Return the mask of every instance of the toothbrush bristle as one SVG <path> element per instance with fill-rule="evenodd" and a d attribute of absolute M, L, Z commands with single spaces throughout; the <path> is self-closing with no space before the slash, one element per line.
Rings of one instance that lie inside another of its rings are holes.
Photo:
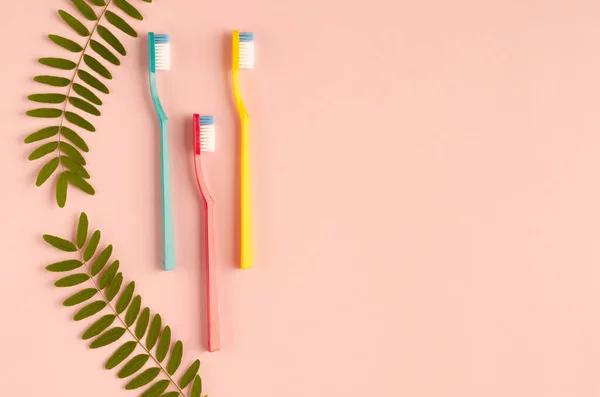
<path fill-rule="evenodd" d="M 254 50 L 254 34 L 251 32 L 239 32 L 239 68 L 250 69 L 254 68 L 254 57 L 255 59 Z"/>
<path fill-rule="evenodd" d="M 170 70 L 171 62 L 170 39 L 169 34 L 155 34 L 155 50 L 156 70 Z"/>
<path fill-rule="evenodd" d="M 216 147 L 215 124 L 213 116 L 200 116 L 200 135 L 199 139 L 196 139 L 197 145 L 200 145 L 196 149 L 198 154 L 198 149 L 204 152 L 215 152 Z"/>

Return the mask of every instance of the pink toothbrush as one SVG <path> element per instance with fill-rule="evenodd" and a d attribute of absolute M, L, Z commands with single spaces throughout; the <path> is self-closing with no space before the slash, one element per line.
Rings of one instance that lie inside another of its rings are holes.
<path fill-rule="evenodd" d="M 220 335 L 218 309 L 218 300 L 215 257 L 214 212 L 214 201 L 209 192 L 201 167 L 203 152 L 215 152 L 215 125 L 213 116 L 200 116 L 194 113 L 193 117 L 194 135 L 194 164 L 198 186 L 203 199 L 205 212 L 205 251 L 206 273 L 206 286 L 208 325 L 208 349 L 211 353 L 220 349 Z"/>

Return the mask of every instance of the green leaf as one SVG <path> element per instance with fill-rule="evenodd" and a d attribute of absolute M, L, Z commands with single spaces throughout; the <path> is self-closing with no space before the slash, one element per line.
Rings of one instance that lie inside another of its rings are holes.
<path fill-rule="evenodd" d="M 123 281 L 123 276 L 121 272 L 119 272 L 114 278 L 109 285 L 106 291 L 106 297 L 108 301 L 112 301 L 119 291 Z"/>
<path fill-rule="evenodd" d="M 114 368 L 127 358 L 136 348 L 137 342 L 133 341 L 129 341 L 124 344 L 116 350 L 114 354 L 110 357 L 105 366 L 105 368 L 109 370 Z"/>
<path fill-rule="evenodd" d="M 173 391 L 162 395 L 162 397 L 180 397 L 180 393 L 178 392 Z"/>
<path fill-rule="evenodd" d="M 166 326 L 163 331 L 160 338 L 156 351 L 156 357 L 159 362 L 162 362 L 166 358 L 171 342 L 171 330 L 169 326 Z"/>
<path fill-rule="evenodd" d="M 139 313 L 141 305 L 141 296 L 137 295 L 132 301 L 127 311 L 125 319 L 125 322 L 128 327 L 131 327 L 134 323 Z"/>
<path fill-rule="evenodd" d="M 50 153 L 54 152 L 57 148 L 58 146 L 58 142 L 49 142 L 37 148 L 32 152 L 28 158 L 31 162 L 31 160 L 35 160 L 45 156 Z"/>
<path fill-rule="evenodd" d="M 181 341 L 177 341 L 172 349 L 170 358 L 167 367 L 168 372 L 170 375 L 174 375 L 181 363 L 183 355 L 183 345 Z"/>
<path fill-rule="evenodd" d="M 85 193 L 91 195 L 95 195 L 95 191 L 93 187 L 85 180 L 81 177 L 73 172 L 67 171 L 63 173 L 70 184 L 76 187 Z"/>
<path fill-rule="evenodd" d="M 89 148 L 88 146 L 81 136 L 79 135 L 73 130 L 67 127 L 63 126 L 61 130 L 63 136 L 69 140 L 74 144 L 80 149 L 85 152 L 89 152 Z"/>
<path fill-rule="evenodd" d="M 124 47 L 117 37 L 108 29 L 100 24 L 97 28 L 97 32 L 104 41 L 114 48 L 117 52 L 123 56 L 126 56 L 127 53 Z"/>
<path fill-rule="evenodd" d="M 103 93 L 108 94 L 110 92 L 108 88 L 99 80 L 88 72 L 84 70 L 79 70 L 77 73 L 80 79 L 92 87 Z"/>
<path fill-rule="evenodd" d="M 83 51 L 83 47 L 77 43 L 69 39 L 65 38 L 61 36 L 51 34 L 47 36 L 49 37 L 49 39 L 59 46 L 69 51 L 76 53 Z"/>
<path fill-rule="evenodd" d="M 53 284 L 57 287 L 69 287 L 73 286 L 78 285 L 88 280 L 89 280 L 89 276 L 87 274 L 81 273 L 77 273 L 60 279 Z"/>
<path fill-rule="evenodd" d="M 170 381 L 165 379 L 166 380 L 161 380 L 157 382 L 151 387 L 142 394 L 141 397 L 158 397 L 168 388 Z"/>
<path fill-rule="evenodd" d="M 160 373 L 160 368 L 154 367 L 146 370 L 129 382 L 125 387 L 128 390 L 133 390 L 141 387 L 146 385 L 155 379 Z"/>
<path fill-rule="evenodd" d="M 150 312 L 149 308 L 144 308 L 137 321 L 137 323 L 135 329 L 135 334 L 137 338 L 141 340 L 143 337 L 146 331 L 149 321 Z"/>
<path fill-rule="evenodd" d="M 197 374 L 196 376 L 191 390 L 190 397 L 200 397 L 202 392 L 202 383 L 201 379 Z"/>
<path fill-rule="evenodd" d="M 74 319 L 75 321 L 79 321 L 89 317 L 99 312 L 107 306 L 107 303 L 103 301 L 96 301 L 84 307 L 75 314 Z"/>
<path fill-rule="evenodd" d="M 81 36 L 86 37 L 90 35 L 90 32 L 84 24 L 67 12 L 63 10 L 59 10 L 58 12 L 62 19 L 76 32 Z"/>
<path fill-rule="evenodd" d="M 99 55 L 104 59 L 113 64 L 117 66 L 121 64 L 120 60 L 105 46 L 99 42 L 95 40 L 91 40 L 90 47 Z"/>
<path fill-rule="evenodd" d="M 86 241 L 87 237 L 89 223 L 87 215 L 84 211 L 80 215 L 77 228 L 76 241 L 77 246 L 80 250 L 83 247 Z"/>
<path fill-rule="evenodd" d="M 75 113 L 66 110 L 65 114 L 65 118 L 70 122 L 75 125 L 80 127 L 91 132 L 95 132 L 96 130 L 94 126 L 88 121 L 82 117 Z"/>
<path fill-rule="evenodd" d="M 60 156 L 60 159 L 63 165 L 70 170 L 81 177 L 86 179 L 91 178 L 89 174 L 83 166 L 69 157 L 65 156 Z"/>
<path fill-rule="evenodd" d="M 91 3 L 97 6 L 104 6 L 107 4 L 103 1 L 105 0 L 90 0 Z"/>
<path fill-rule="evenodd" d="M 27 115 L 31 117 L 42 118 L 56 118 L 60 117 L 63 113 L 62 110 L 53 108 L 41 108 L 39 109 L 34 109 L 26 112 Z"/>
<path fill-rule="evenodd" d="M 85 262 L 89 261 L 91 259 L 95 252 L 100 240 L 101 234 L 101 232 L 97 230 L 92 235 L 84 252 L 84 253 L 83 257 Z"/>
<path fill-rule="evenodd" d="M 155 314 L 151 323 L 146 340 L 146 346 L 148 350 L 151 350 L 155 345 L 158 339 L 160 332 L 162 324 L 162 319 L 159 314 Z"/>
<path fill-rule="evenodd" d="M 57 179 L 56 188 L 56 197 L 57 203 L 60 208 L 64 208 L 67 198 L 68 182 L 63 172 L 62 171 Z"/>
<path fill-rule="evenodd" d="M 95 349 L 103 347 L 115 342 L 121 338 L 124 334 L 126 332 L 125 328 L 119 327 L 115 327 L 106 332 L 93 341 L 90 345 L 90 349 Z"/>
<path fill-rule="evenodd" d="M 86 162 L 84 158 L 78 150 L 73 146 L 64 141 L 60 141 L 59 146 L 60 150 L 65 154 L 82 165 L 86 165 Z"/>
<path fill-rule="evenodd" d="M 41 76 L 36 76 L 34 77 L 34 81 L 43 84 L 58 87 L 66 87 L 71 83 L 70 79 L 61 77 L 43 75 Z"/>
<path fill-rule="evenodd" d="M 142 15 L 135 7 L 125 0 L 114 0 L 115 5 L 123 11 L 128 15 L 135 19 L 139 20 L 143 20 L 143 16 Z"/>
<path fill-rule="evenodd" d="M 98 19 L 94 11 L 91 6 L 90 6 L 83 0 L 71 0 L 73 4 L 74 4 L 84 17 L 91 21 L 94 21 Z"/>
<path fill-rule="evenodd" d="M 78 260 L 64 260 L 66 261 L 57 262 L 47 266 L 46 268 L 48 271 L 55 272 L 62 272 L 71 271 L 83 266 L 83 262 L 82 262 Z"/>
<path fill-rule="evenodd" d="M 118 314 L 122 313 L 125 309 L 126 309 L 130 302 L 134 292 L 135 286 L 135 282 L 131 281 L 133 282 L 130 282 L 121 295 L 118 300 L 115 308 Z"/>
<path fill-rule="evenodd" d="M 118 377 L 122 379 L 131 376 L 139 370 L 145 365 L 148 360 L 150 356 L 147 354 L 139 354 L 131 359 L 127 364 L 125 364 L 118 374 Z"/>
<path fill-rule="evenodd" d="M 42 237 L 47 243 L 56 248 L 62 251 L 67 252 L 76 252 L 77 250 L 76 246 L 71 242 L 62 238 L 51 235 L 46 234 Z"/>
<path fill-rule="evenodd" d="M 88 66 L 97 73 L 103 77 L 107 79 L 112 79 L 112 75 L 108 69 L 97 60 L 91 56 L 87 55 L 84 55 L 84 61 L 87 66 Z"/>
<path fill-rule="evenodd" d="M 67 299 L 63 303 L 64 306 L 69 307 L 77 305 L 82 303 L 90 299 L 97 294 L 97 290 L 94 288 L 88 288 L 78 292 Z"/>
<path fill-rule="evenodd" d="M 59 163 L 59 158 L 53 158 L 41 168 L 38 174 L 36 181 L 36 186 L 40 186 L 47 181 L 50 176 L 55 172 L 58 167 Z"/>
<path fill-rule="evenodd" d="M 42 64 L 51 67 L 63 70 L 73 70 L 77 66 L 75 62 L 62 58 L 42 58 L 38 60 Z"/>
<path fill-rule="evenodd" d="M 98 286 L 100 289 L 104 289 L 112 281 L 116 274 L 119 268 L 119 261 L 115 260 L 103 273 L 100 277 L 98 282 Z"/>
<path fill-rule="evenodd" d="M 187 387 L 194 379 L 194 378 L 197 374 L 200 367 L 200 361 L 196 360 L 189 367 L 181 378 L 179 384 L 180 388 L 183 389 Z"/>
<path fill-rule="evenodd" d="M 106 11 L 105 16 L 106 20 L 114 26 L 126 34 L 134 37 L 138 37 L 137 33 L 126 21 L 116 14 L 110 11 Z"/>
<path fill-rule="evenodd" d="M 69 101 L 73 106 L 90 114 L 95 116 L 99 116 L 102 114 L 101 113 L 95 106 L 84 100 L 76 97 L 71 97 L 70 96 Z"/>
<path fill-rule="evenodd" d="M 84 86 L 80 84 L 76 83 L 73 84 L 73 89 L 76 93 L 89 101 L 94 104 L 98 105 L 98 106 L 102 105 L 102 101 L 90 90 Z"/>
<path fill-rule="evenodd" d="M 102 317 L 91 325 L 84 333 L 82 336 L 82 340 L 87 340 L 92 338 L 100 334 L 109 327 L 113 323 L 117 316 L 109 314 Z"/>
<path fill-rule="evenodd" d="M 89 179 L 90 177 L 89 173 L 87 171 L 81 164 L 66 156 L 60 156 L 61 161 L 64 166 L 79 176 L 85 179 Z"/>
<path fill-rule="evenodd" d="M 108 245 L 98 256 L 91 267 L 91 276 L 95 276 L 103 269 L 111 255 L 112 255 L 113 247 L 112 245 Z"/>
<path fill-rule="evenodd" d="M 35 102 L 43 103 L 56 104 L 63 103 L 66 99 L 66 95 L 62 94 L 36 94 L 28 96 L 28 99 Z"/>
<path fill-rule="evenodd" d="M 29 135 L 24 141 L 26 144 L 31 143 L 39 141 L 54 136 L 58 133 L 59 128 L 58 126 L 54 126 L 52 127 L 48 127 L 37 131 Z"/>

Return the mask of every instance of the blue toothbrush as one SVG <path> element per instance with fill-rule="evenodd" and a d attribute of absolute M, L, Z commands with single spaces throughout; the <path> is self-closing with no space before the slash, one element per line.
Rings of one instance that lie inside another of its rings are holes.
<path fill-rule="evenodd" d="M 171 180 L 169 151 L 168 134 L 168 119 L 160 101 L 157 87 L 156 76 L 156 70 L 170 70 L 170 40 L 168 35 L 164 34 L 156 34 L 152 32 L 148 33 L 149 44 L 149 73 L 151 94 L 153 102 L 160 124 L 161 177 L 162 205 L 163 229 L 163 263 L 165 271 L 175 269 L 175 256 L 174 233 L 172 205 Z"/>

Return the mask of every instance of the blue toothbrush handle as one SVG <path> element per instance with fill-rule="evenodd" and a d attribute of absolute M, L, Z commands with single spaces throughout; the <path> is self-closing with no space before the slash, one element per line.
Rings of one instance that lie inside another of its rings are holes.
<path fill-rule="evenodd" d="M 172 201 L 170 163 L 168 133 L 168 120 L 165 119 L 160 121 L 160 135 L 161 167 L 161 180 L 163 231 L 163 263 L 165 271 L 175 269 L 175 254 L 174 231 Z"/>

